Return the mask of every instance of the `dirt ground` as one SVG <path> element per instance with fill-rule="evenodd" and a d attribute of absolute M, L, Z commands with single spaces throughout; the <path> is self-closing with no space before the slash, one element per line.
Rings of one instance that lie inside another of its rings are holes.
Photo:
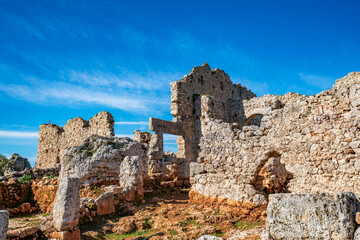
<path fill-rule="evenodd" d="M 167 190 L 156 191 L 147 195 L 144 201 L 138 203 L 126 204 L 116 214 L 97 219 L 90 223 L 84 223 L 80 224 L 82 239 L 89 240 L 123 239 L 127 240 L 134 239 L 141 240 L 146 239 L 150 239 L 154 240 L 159 239 L 197 239 L 201 236 L 207 234 L 233 240 L 250 240 L 261 239 L 260 235 L 265 226 L 264 222 L 237 218 L 230 213 L 220 213 L 215 210 L 196 204 L 189 203 L 188 194 L 188 190 L 184 189 L 165 189 Z M 9 230 L 13 230 L 26 227 L 39 226 L 46 217 L 46 214 L 35 214 L 31 215 L 11 218 L 9 224 Z"/>

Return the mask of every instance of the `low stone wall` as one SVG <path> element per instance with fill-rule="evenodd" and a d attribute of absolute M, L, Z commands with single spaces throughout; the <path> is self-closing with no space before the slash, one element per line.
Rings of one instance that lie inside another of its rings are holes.
<path fill-rule="evenodd" d="M 59 172 L 59 168 L 53 168 L 49 169 L 31 169 L 21 172 L 19 172 L 0 178 L 0 209 L 8 209 L 11 215 L 22 214 L 40 210 L 44 212 L 48 212 L 52 210 L 51 204 L 54 200 L 57 189 L 57 176 Z M 30 207 L 19 207 L 25 203 L 30 205 Z"/>
<path fill-rule="evenodd" d="M 23 203 L 32 201 L 33 199 L 32 197 L 31 184 L 30 182 L 26 183 L 23 184 L 17 181 L 17 179 L 8 179 L 10 180 L 0 181 L 0 207 L 1 209 L 8 208 L 13 208 L 17 207 Z"/>
<path fill-rule="evenodd" d="M 45 213 L 52 212 L 55 203 L 57 190 L 58 190 L 58 177 L 45 177 L 42 179 L 36 179 L 32 181 L 31 190 L 32 188 L 33 197 L 34 201 L 38 206 L 40 211 Z"/>

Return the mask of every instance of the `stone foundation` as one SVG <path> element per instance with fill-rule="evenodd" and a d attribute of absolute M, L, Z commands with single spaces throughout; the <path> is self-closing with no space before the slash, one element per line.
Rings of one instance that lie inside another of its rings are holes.
<path fill-rule="evenodd" d="M 265 222 L 266 214 L 266 205 L 256 205 L 251 202 L 234 201 L 234 200 L 222 198 L 211 197 L 203 195 L 193 190 L 189 192 L 190 203 L 200 204 L 204 206 L 210 207 L 217 210 L 222 213 L 228 214 L 230 213 L 237 217 L 242 217 L 245 219 L 256 221 L 260 220 Z"/>

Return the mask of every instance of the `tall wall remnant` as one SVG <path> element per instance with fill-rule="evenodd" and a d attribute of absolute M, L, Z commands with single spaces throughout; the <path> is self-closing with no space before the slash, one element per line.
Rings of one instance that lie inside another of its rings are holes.
<path fill-rule="evenodd" d="M 243 110 L 246 117 L 241 126 L 236 126 L 231 122 L 212 118 L 216 111 L 213 107 L 218 100 L 216 96 L 201 96 L 202 105 L 200 150 L 197 162 L 191 164 L 191 178 L 192 188 L 190 194 L 190 201 L 213 205 L 217 204 L 237 207 L 246 205 L 253 209 L 255 205 L 266 205 L 268 194 L 281 192 L 304 193 L 312 194 L 325 192 L 332 193 L 348 191 L 360 196 L 360 114 L 360 72 L 349 74 L 341 79 L 337 80 L 333 88 L 312 96 L 290 93 L 281 96 L 267 95 L 242 101 Z"/>
<path fill-rule="evenodd" d="M 150 118 L 149 129 L 153 131 L 177 135 L 179 135 L 177 142 L 178 144 L 178 150 L 177 157 L 186 160 L 184 172 L 185 176 L 189 176 L 190 172 L 190 163 L 196 161 L 199 151 L 199 144 L 202 133 L 200 117 L 201 117 L 201 95 L 213 95 L 217 100 L 214 104 L 213 108 L 214 110 L 211 117 L 222 120 L 226 122 L 234 122 L 241 123 L 246 120 L 242 103 L 243 99 L 249 99 L 256 96 L 256 95 L 239 84 L 233 84 L 228 76 L 223 70 L 217 69 L 211 70 L 208 64 L 193 68 L 190 74 L 186 75 L 183 79 L 171 83 L 171 113 L 174 117 L 171 122 L 153 118 Z"/>
<path fill-rule="evenodd" d="M 114 136 L 114 128 L 113 130 L 114 123 L 113 116 L 108 112 L 103 111 L 95 115 L 94 117 L 87 121 L 79 117 L 68 120 L 64 127 L 60 127 L 54 124 L 44 124 L 40 125 L 39 130 L 38 146 L 36 168 L 42 169 L 55 167 L 56 164 L 60 163 L 61 158 L 65 150 L 70 147 L 80 145 L 85 139 L 91 135 L 96 135 L 108 137 Z"/>

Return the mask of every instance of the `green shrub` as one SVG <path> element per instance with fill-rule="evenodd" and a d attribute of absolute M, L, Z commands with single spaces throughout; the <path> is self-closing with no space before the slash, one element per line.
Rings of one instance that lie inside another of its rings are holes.
<path fill-rule="evenodd" d="M 8 163 L 8 159 L 3 155 L 0 154 L 0 176 L 3 176 L 5 172 L 5 169 Z"/>
<path fill-rule="evenodd" d="M 172 236 L 178 235 L 178 232 L 176 230 L 172 230 L 170 233 L 171 237 Z"/>
<path fill-rule="evenodd" d="M 29 183 L 31 181 L 32 177 L 31 175 L 27 175 L 22 177 L 19 179 L 19 181 L 22 185 L 23 184 Z"/>

